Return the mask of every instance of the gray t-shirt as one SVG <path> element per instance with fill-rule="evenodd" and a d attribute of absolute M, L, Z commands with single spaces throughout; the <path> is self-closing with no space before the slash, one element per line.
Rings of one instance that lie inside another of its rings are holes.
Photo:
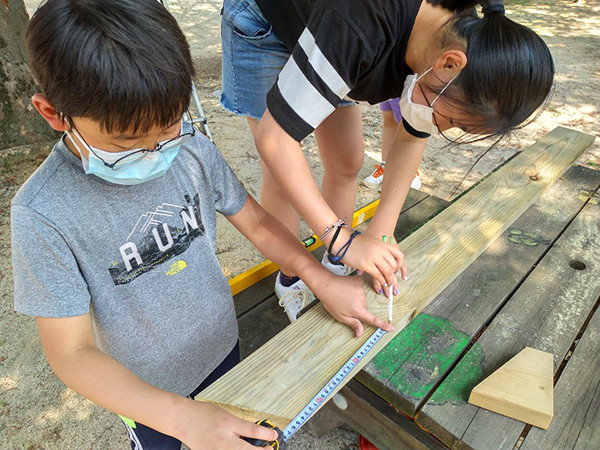
<path fill-rule="evenodd" d="M 21 188 L 12 202 L 12 247 L 15 289 L 15 309 L 24 314 L 42 317 L 70 317 L 91 313 L 96 340 L 99 348 L 119 361 L 140 378 L 158 387 L 187 396 L 221 363 L 237 342 L 238 330 L 230 288 L 216 257 L 216 210 L 225 215 L 237 214 L 245 203 L 247 193 L 217 149 L 199 132 L 180 150 L 171 167 L 162 177 L 134 186 L 116 185 L 84 172 L 80 161 L 60 140 L 50 155 Z M 183 131 L 190 131 L 190 125 L 186 123 Z"/>

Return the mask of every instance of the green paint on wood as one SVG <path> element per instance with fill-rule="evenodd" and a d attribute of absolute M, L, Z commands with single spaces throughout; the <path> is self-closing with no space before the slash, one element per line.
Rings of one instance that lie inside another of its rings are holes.
<path fill-rule="evenodd" d="M 594 205 L 598 205 L 599 201 L 599 197 L 597 193 L 595 191 L 591 190 L 580 190 L 578 196 L 578 197 L 583 203 L 587 202 Z M 596 168 L 598 168 L 597 166 L 596 164 Z"/>
<path fill-rule="evenodd" d="M 471 390 L 483 379 L 481 367 L 481 363 L 483 358 L 483 352 L 481 346 L 475 342 L 473 347 L 464 355 L 460 362 L 437 389 L 430 399 L 430 403 L 437 404 L 446 402 L 459 403 L 467 403 Z"/>
<path fill-rule="evenodd" d="M 534 233 L 521 230 L 514 228 L 509 230 L 508 240 L 515 244 L 520 244 L 528 246 L 533 247 L 543 244 L 547 245 L 552 241 L 544 239 L 539 235 Z"/>
<path fill-rule="evenodd" d="M 451 321 L 447 319 L 419 313 L 373 360 L 371 364 L 376 370 L 376 377 L 384 380 L 389 387 L 403 396 L 420 399 L 427 395 L 443 374 L 469 344 L 469 336 L 455 329 Z M 455 402 L 465 401 L 474 384 L 481 378 L 480 362 L 482 358 L 481 348 L 476 342 L 465 357 L 470 363 L 463 365 L 464 369 L 459 377 L 452 377 L 455 382 L 442 384 L 443 389 L 438 389 L 432 399 L 438 403 L 450 401 Z"/>

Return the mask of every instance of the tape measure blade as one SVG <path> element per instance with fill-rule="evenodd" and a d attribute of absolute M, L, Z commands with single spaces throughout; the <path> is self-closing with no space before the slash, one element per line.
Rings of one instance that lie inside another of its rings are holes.
<path fill-rule="evenodd" d="M 352 372 L 364 357 L 387 332 L 379 327 L 353 355 L 324 386 L 290 423 L 283 431 L 283 437 L 286 442 L 300 429 L 325 401 L 342 381 Z"/>

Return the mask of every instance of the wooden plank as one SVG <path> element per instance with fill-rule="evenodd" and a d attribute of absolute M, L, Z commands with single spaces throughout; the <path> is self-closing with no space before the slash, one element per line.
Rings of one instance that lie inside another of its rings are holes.
<path fill-rule="evenodd" d="M 234 291 L 234 301 L 237 316 L 239 317 L 257 305 L 269 298 L 273 293 L 274 286 L 276 275 L 275 271 L 278 270 L 278 266 L 267 260 L 249 271 L 253 273 L 262 273 L 261 277 L 253 278 L 249 275 L 243 285 L 245 287 L 242 291 L 239 284 Z M 417 190 L 411 189 L 403 206 L 401 216 L 430 196 L 423 192 Z M 372 211 L 364 211 L 368 206 L 361 208 L 354 213 L 354 222 L 366 220 L 372 216 Z M 320 260 L 325 249 L 316 246 L 310 251 Z M 246 282 L 251 279 L 255 281 L 246 286 Z"/>
<path fill-rule="evenodd" d="M 555 419 L 546 432 L 532 427 L 522 445 L 520 450 L 555 449 L 596 449 L 600 448 L 600 389 L 600 310 L 597 309 L 561 375 L 555 388 Z"/>
<path fill-rule="evenodd" d="M 418 424 L 426 429 L 450 447 L 465 448 L 512 448 L 524 429 L 523 423 L 468 404 L 467 399 L 471 388 L 526 346 L 536 348 L 553 354 L 555 371 L 564 358 L 600 294 L 600 267 L 597 263 L 597 256 L 600 251 L 600 208 L 596 205 L 587 204 L 577 216 L 484 332 L 440 386 L 422 409 L 416 418 Z M 458 388 L 453 403 L 440 401 L 447 391 Z M 585 270 L 578 270 L 579 262 L 586 265 Z"/>
<path fill-rule="evenodd" d="M 579 198 L 580 193 L 600 188 L 600 172 L 578 166 L 570 169 L 496 241 L 448 287 L 406 328 L 357 375 L 357 379 L 408 416 L 413 417 L 424 402 L 434 391 L 454 362 L 466 349 L 473 339 L 497 312 L 545 253 L 553 241 L 579 212 L 585 203 Z M 459 385 L 447 390 L 445 398 L 439 395 L 440 401 L 459 401 L 463 396 L 457 395 L 468 382 L 470 387 L 478 375 L 475 371 L 471 377 L 455 380 Z M 477 354 L 473 353 L 469 356 L 475 358 Z"/>
<path fill-rule="evenodd" d="M 246 358 L 274 336 L 286 327 L 290 322 L 283 309 L 278 304 L 278 299 L 275 295 L 271 295 L 268 299 L 241 317 L 238 321 L 239 330 L 240 352 L 242 360 Z"/>
<path fill-rule="evenodd" d="M 413 421 L 402 415 L 375 394 L 355 380 L 351 380 L 338 394 L 338 398 L 324 406 L 319 412 L 319 416 L 307 424 L 308 430 L 318 435 L 311 426 L 321 420 L 323 414 L 330 415 L 333 426 L 348 425 L 365 437 L 380 450 L 417 449 L 441 450 L 446 448 L 440 442 L 417 427 Z"/>
<path fill-rule="evenodd" d="M 242 314 L 238 316 L 240 342 L 242 359 L 244 359 L 286 327 L 290 323 L 283 309 L 278 306 L 278 301 L 273 292 L 273 287 L 275 280 L 275 275 L 267 279 L 260 282 L 262 291 L 261 292 L 269 296 L 264 300 L 258 295 L 256 296 L 262 300 L 255 307 L 247 310 Z M 436 197 L 425 195 L 413 195 L 409 208 L 405 208 L 401 214 L 397 226 L 406 233 L 416 228 L 425 220 L 433 216 L 449 205 L 450 203 Z M 322 248 L 314 251 L 313 253 L 319 260 L 324 250 Z M 417 194 L 418 190 L 413 192 Z"/>
<path fill-rule="evenodd" d="M 434 196 L 429 196 L 420 203 L 418 208 L 411 208 L 403 212 L 400 216 L 395 228 L 394 235 L 396 242 L 400 242 L 423 225 L 434 217 L 440 212 L 451 204 L 450 202 Z"/>
<path fill-rule="evenodd" d="M 472 389 L 468 402 L 471 404 L 524 422 L 544 429 L 548 428 L 553 417 L 553 354 L 526 347 L 506 363 Z"/>
<path fill-rule="evenodd" d="M 411 267 L 411 278 L 401 285 L 401 300 L 394 304 L 396 332 L 386 334 L 381 341 L 359 364 L 359 368 L 363 366 L 438 294 L 554 182 L 568 169 L 576 159 L 594 141 L 592 136 L 559 127 L 526 150 L 497 172 L 399 244 L 406 255 L 407 266 Z M 220 405 L 240 416 L 254 420 L 267 417 L 281 427 L 285 427 L 348 359 L 366 340 L 373 329 L 368 327 L 362 338 L 354 338 L 351 329 L 334 321 L 322 306 L 318 305 L 292 324 L 197 397 Z M 364 279 L 369 309 L 384 318 L 387 308 L 387 300 L 372 292 L 370 280 Z"/>
<path fill-rule="evenodd" d="M 270 298 L 274 292 L 274 286 L 277 274 L 275 273 L 263 279 L 234 296 L 234 302 L 236 313 L 238 319 L 251 310 Z"/>

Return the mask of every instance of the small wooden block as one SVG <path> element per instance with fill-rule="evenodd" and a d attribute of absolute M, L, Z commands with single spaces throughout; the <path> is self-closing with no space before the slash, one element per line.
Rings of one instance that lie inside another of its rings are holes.
<path fill-rule="evenodd" d="M 469 398 L 469 403 L 547 430 L 553 417 L 553 358 L 552 354 L 527 347 L 480 383 L 472 391 Z"/>

